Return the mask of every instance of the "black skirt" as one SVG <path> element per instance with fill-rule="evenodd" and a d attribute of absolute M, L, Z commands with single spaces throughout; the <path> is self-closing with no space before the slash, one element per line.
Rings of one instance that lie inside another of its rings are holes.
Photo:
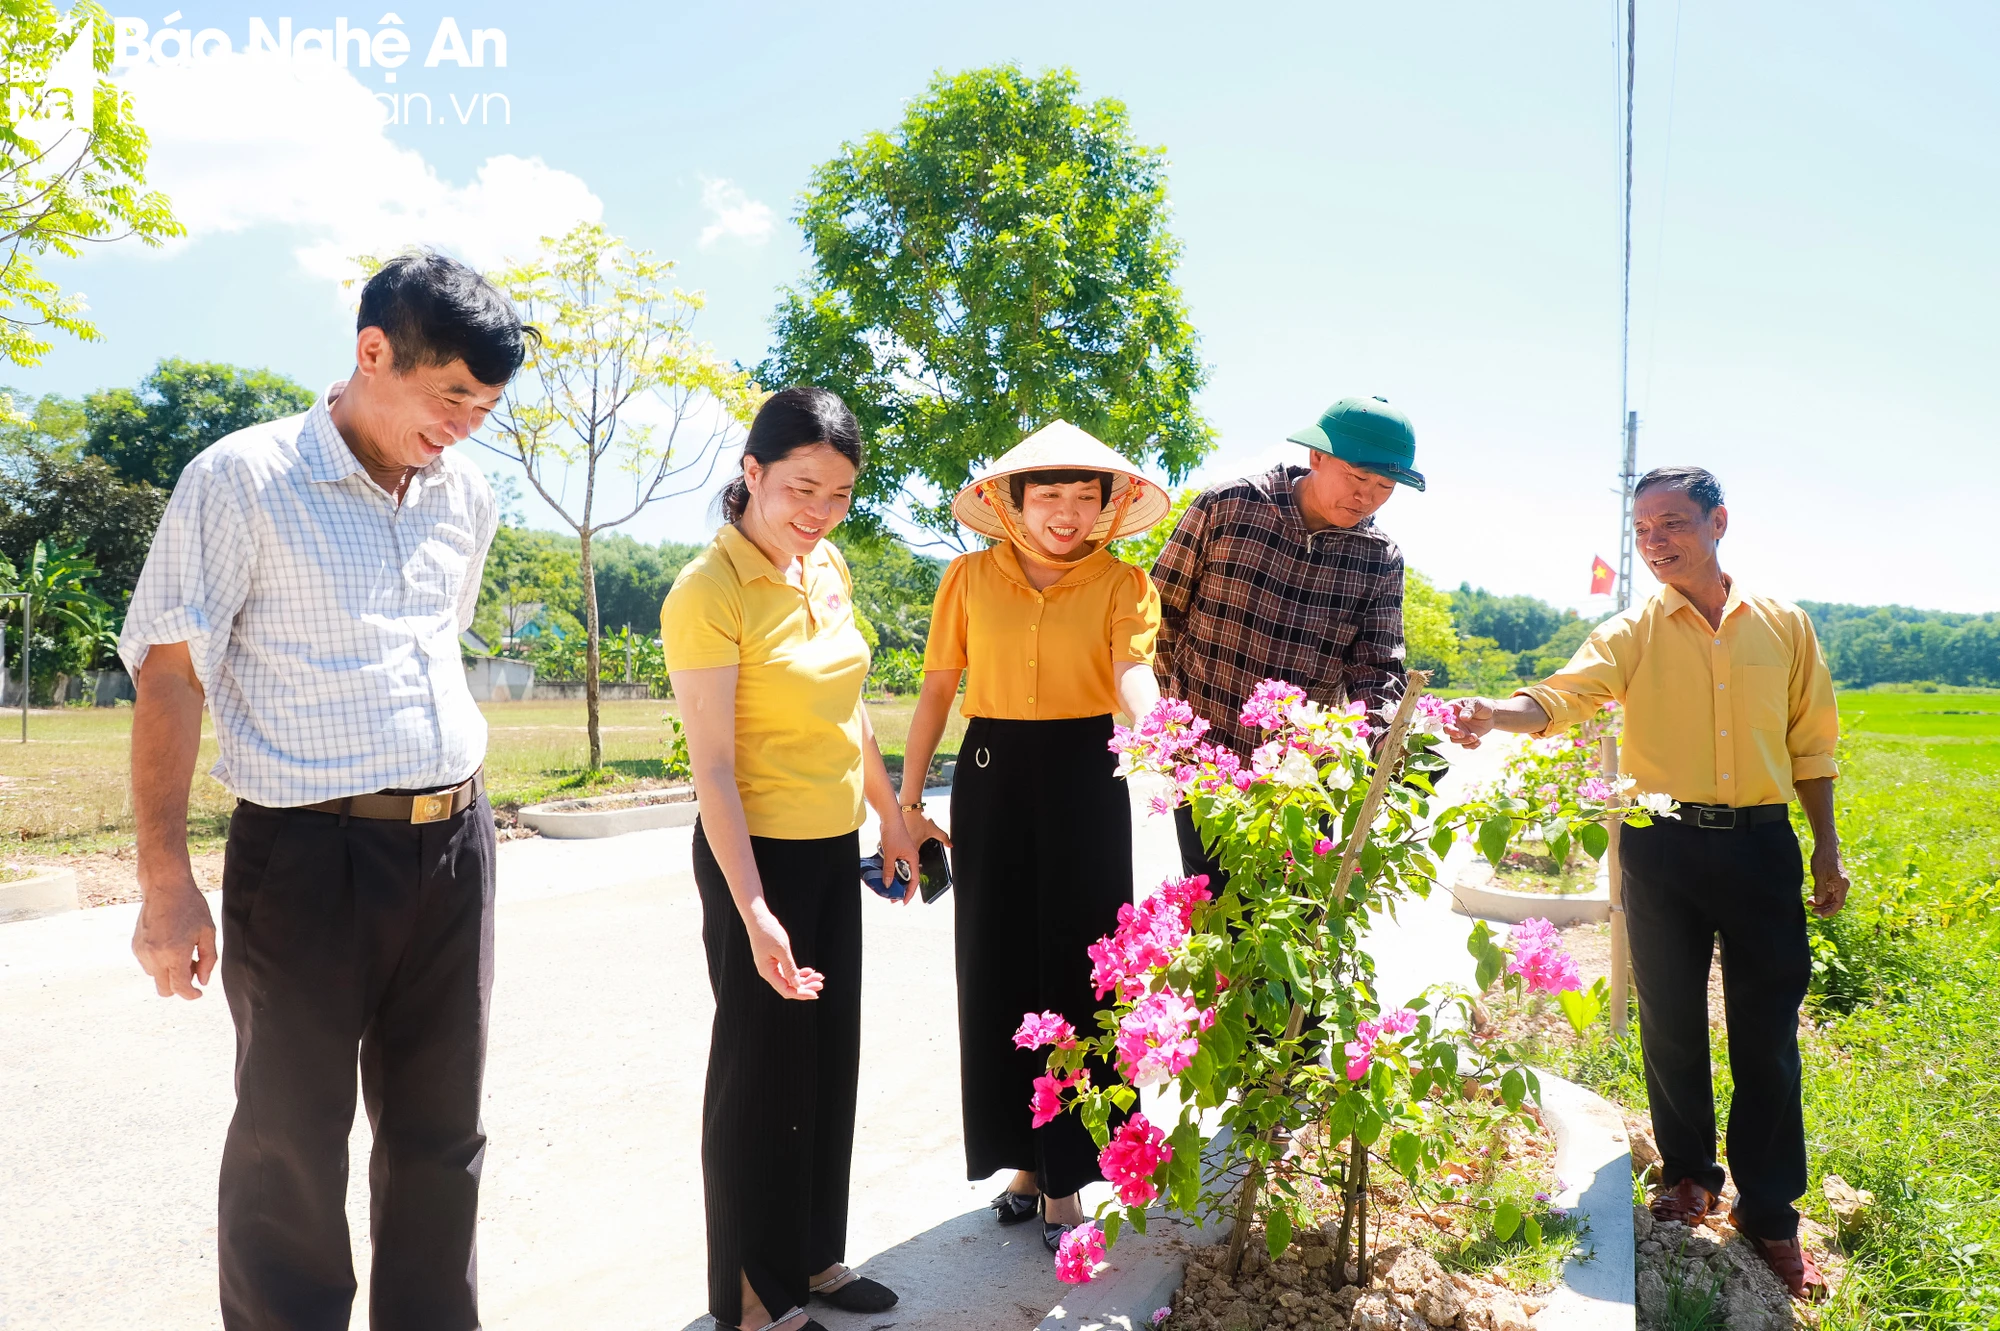
<path fill-rule="evenodd" d="M 1067 1112 L 1041 1129 L 1031 1128 L 1032 1081 L 1046 1069 L 1046 1050 L 1018 1050 L 1012 1038 L 1026 1012 L 1056 1011 L 1086 1035 L 1099 1033 L 1094 1014 L 1102 1007 L 1091 986 L 1088 946 L 1117 928 L 1119 906 L 1133 900 L 1131 814 L 1127 784 L 1115 776 L 1116 759 L 1108 750 L 1113 718 L 1106 716 L 1044 721 L 972 719 L 960 750 L 951 802 L 962 1098 L 968 1179 L 981 1180 L 1002 1169 L 1032 1170 L 1045 1194 L 1062 1198 L 1101 1178 L 1095 1145 L 1078 1116 Z M 1093 1067 L 1093 1084 L 1108 1085 L 1113 1075 L 1102 1065 Z"/>

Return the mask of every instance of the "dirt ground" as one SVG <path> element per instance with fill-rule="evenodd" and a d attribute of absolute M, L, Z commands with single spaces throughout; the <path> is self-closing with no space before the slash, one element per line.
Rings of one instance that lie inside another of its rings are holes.
<path fill-rule="evenodd" d="M 127 846 L 116 851 L 60 856 L 25 854 L 8 855 L 7 863 L 24 867 L 44 865 L 73 869 L 77 875 L 80 906 L 86 908 L 139 900 L 140 896 L 136 875 L 135 847 Z M 217 890 L 221 887 L 223 856 L 219 851 L 190 856 L 196 882 L 205 890 Z"/>

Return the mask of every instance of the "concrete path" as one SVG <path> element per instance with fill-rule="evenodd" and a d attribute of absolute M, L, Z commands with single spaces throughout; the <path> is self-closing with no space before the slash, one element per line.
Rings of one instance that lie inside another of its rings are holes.
<path fill-rule="evenodd" d="M 591 842 L 521 841 L 502 846 L 496 984 L 485 1114 L 490 1144 L 481 1196 L 482 1316 L 490 1328 L 706 1328 L 698 1141 L 710 1012 L 686 828 Z M 136 907 L 116 906 L 0 926 L 0 1248 L 0 1327 L 201 1331 L 215 1327 L 215 1177 L 229 1112 L 232 1031 L 220 992 L 193 1003 L 157 999 L 127 950 Z M 1032 1225 L 1002 1230 L 981 1206 L 1000 1181 L 965 1182 L 960 1151 L 950 897 L 926 909 L 866 901 L 864 1042 L 849 1257 L 904 1295 L 899 1309 L 870 1319 L 815 1312 L 832 1331 L 941 1328 L 1006 1331 L 1034 1326 L 1062 1293 Z M 1470 973 L 1465 921 L 1444 892 L 1375 933 L 1385 999 L 1394 1002 L 1438 979 Z M 1135 852 L 1142 891 L 1178 869 L 1171 828 L 1135 795 Z M 366 1120 L 357 1115 L 349 1209 L 357 1270 L 366 1275 Z"/>

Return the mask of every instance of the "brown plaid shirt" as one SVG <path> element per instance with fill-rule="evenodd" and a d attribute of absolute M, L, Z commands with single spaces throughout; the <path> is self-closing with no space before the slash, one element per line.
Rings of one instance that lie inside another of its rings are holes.
<path fill-rule="evenodd" d="M 1311 700 L 1334 707 L 1357 699 L 1377 715 L 1393 709 L 1403 693 L 1404 651 L 1402 614 L 1404 567 L 1400 549 L 1370 519 L 1353 528 L 1307 529 L 1292 488 L 1306 468 L 1283 465 L 1266 474 L 1214 486 L 1193 499 L 1150 572 L 1162 598 L 1163 621 L 1154 663 L 1164 693 L 1186 700 L 1212 726 L 1212 736 L 1246 758 L 1262 737 L 1238 722 L 1240 708 L 1258 682 L 1279 677 L 1306 690 Z"/>

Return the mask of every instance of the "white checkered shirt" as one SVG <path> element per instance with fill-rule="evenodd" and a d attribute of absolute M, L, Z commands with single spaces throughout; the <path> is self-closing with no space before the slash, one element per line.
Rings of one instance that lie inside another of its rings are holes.
<path fill-rule="evenodd" d="M 485 557 L 496 528 L 496 500 L 477 467 L 450 450 L 413 475 L 400 508 L 367 474 L 336 429 L 327 407 L 343 385 L 335 384 L 308 412 L 230 434 L 195 457 L 181 473 L 138 582 L 119 642 L 120 655 L 135 678 L 151 644 L 186 642 L 214 720 L 220 755 L 212 773 L 240 798 L 269 806 L 293 806 L 386 789 L 435 788 L 466 780 L 482 762 L 488 730 L 468 688 L 458 635 L 474 615 Z"/>

